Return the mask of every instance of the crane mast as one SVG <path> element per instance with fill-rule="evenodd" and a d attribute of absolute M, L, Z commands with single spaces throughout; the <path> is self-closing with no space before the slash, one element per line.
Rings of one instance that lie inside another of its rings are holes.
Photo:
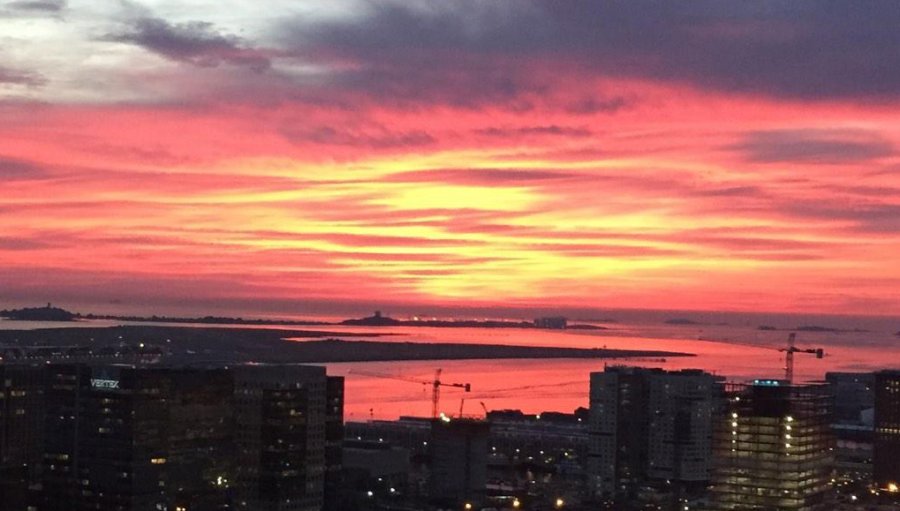
<path fill-rule="evenodd" d="M 784 369 L 785 373 L 785 379 L 789 384 L 793 384 L 794 372 L 794 353 L 804 353 L 813 354 L 820 359 L 824 357 L 824 350 L 821 348 L 813 348 L 807 349 L 797 348 L 795 344 L 796 338 L 796 333 L 790 333 L 788 339 L 786 347 L 778 350 L 785 353 L 785 365 Z"/>
<path fill-rule="evenodd" d="M 391 379 L 432 386 L 432 418 L 437 419 L 440 411 L 439 407 L 441 387 L 449 387 L 460 388 L 467 392 L 471 391 L 471 383 L 448 383 L 441 381 L 442 368 L 435 371 L 435 375 L 433 381 L 423 381 L 399 376 L 361 371 L 352 371 L 356 374 L 373 377 Z"/>

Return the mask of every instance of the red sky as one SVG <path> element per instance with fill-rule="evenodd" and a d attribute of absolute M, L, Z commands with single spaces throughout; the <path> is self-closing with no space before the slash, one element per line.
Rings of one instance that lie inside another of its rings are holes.
<path fill-rule="evenodd" d="M 21 2 L 0 2 L 0 307 L 53 301 L 84 312 L 116 310 L 168 313 L 308 314 L 401 307 L 638 308 L 881 314 L 900 315 L 900 32 L 900 9 L 895 2 L 679 2 L 425 1 L 336 2 L 325 8 L 274 0 L 263 9 L 245 2 Z"/>

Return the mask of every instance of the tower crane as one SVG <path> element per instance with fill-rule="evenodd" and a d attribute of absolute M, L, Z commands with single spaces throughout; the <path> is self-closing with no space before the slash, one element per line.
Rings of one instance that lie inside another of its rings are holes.
<path fill-rule="evenodd" d="M 432 418 L 437 420 L 439 413 L 440 391 L 441 387 L 447 387 L 462 388 L 466 393 L 471 391 L 471 383 L 450 383 L 441 381 L 441 377 L 442 369 L 438 368 L 432 381 L 424 381 L 400 376 L 360 371 L 351 371 L 351 373 L 366 376 L 404 381 L 432 386 Z"/>
<path fill-rule="evenodd" d="M 820 359 L 824 357 L 826 352 L 821 348 L 799 348 L 795 346 L 796 337 L 796 333 L 791 332 L 788 337 L 786 346 L 782 348 L 776 348 L 772 346 L 763 344 L 730 340 L 716 341 L 710 338 L 709 340 L 726 344 L 739 345 L 762 349 L 770 349 L 785 353 L 784 370 L 784 378 L 788 384 L 792 384 L 794 376 L 794 353 L 802 353 L 813 354 Z"/>
<path fill-rule="evenodd" d="M 821 348 L 813 348 L 805 349 L 795 347 L 796 333 L 790 333 L 788 339 L 787 346 L 778 350 L 785 353 L 785 379 L 789 384 L 793 384 L 794 366 L 794 353 L 802 353 L 815 354 L 818 359 L 824 358 L 824 350 Z"/>

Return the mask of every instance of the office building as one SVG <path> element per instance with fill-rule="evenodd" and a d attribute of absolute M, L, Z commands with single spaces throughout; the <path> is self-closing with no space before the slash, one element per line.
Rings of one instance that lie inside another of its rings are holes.
<path fill-rule="evenodd" d="M 235 413 L 239 470 L 237 480 L 238 509 L 249 511 L 318 511 L 324 506 L 324 479 L 326 471 L 326 440 L 327 394 L 328 383 L 324 367 L 277 365 L 267 366 L 242 366 L 234 369 L 235 387 Z"/>
<path fill-rule="evenodd" d="M 326 393 L 325 458 L 324 496 L 326 508 L 333 507 L 337 503 L 340 496 L 342 482 L 343 454 L 343 445 L 345 433 L 343 420 L 344 404 L 344 377 L 328 376 L 326 383 Z"/>
<path fill-rule="evenodd" d="M 475 506 L 484 500 L 487 479 L 487 462 L 489 446 L 490 424 L 484 421 L 469 419 L 453 419 L 444 418 L 432 421 L 430 448 L 431 452 L 431 476 L 429 480 L 429 495 L 433 501 L 449 506 L 464 506 L 467 502 Z"/>
<path fill-rule="evenodd" d="M 669 371 L 632 367 L 615 366 L 591 375 L 588 463 L 589 490 L 595 497 L 605 499 L 632 499 L 640 487 L 648 483 L 663 482 L 679 487 L 702 487 L 709 479 L 711 452 L 712 416 L 718 402 L 720 391 L 719 378 L 698 370 Z"/>
<path fill-rule="evenodd" d="M 828 372 L 825 378 L 830 387 L 834 400 L 834 421 L 849 424 L 862 422 L 864 412 L 870 411 L 874 406 L 874 373 Z"/>
<path fill-rule="evenodd" d="M 167 501 L 174 504 L 174 508 L 197 511 L 215 511 L 228 509 L 232 501 L 237 468 L 235 463 L 234 386 L 231 374 L 225 369 L 171 369 L 164 373 L 170 381 L 167 409 L 166 437 Z"/>
<path fill-rule="evenodd" d="M 874 451 L 873 470 L 874 482 L 877 487 L 893 492 L 897 492 L 900 485 L 900 371 L 879 371 L 875 376 Z"/>
<path fill-rule="evenodd" d="M 43 499 L 37 507 L 41 510 L 66 511 L 96 509 L 154 511 L 167 506 L 166 400 L 169 381 L 158 371 L 139 369 L 127 366 L 92 367 L 79 365 L 49 366 L 49 387 L 47 391 L 46 434 L 43 474 Z"/>
<path fill-rule="evenodd" d="M 19 365 L 0 365 L 0 502 L 12 509 L 25 509 L 28 482 L 37 475 L 42 454 L 44 374 L 43 366 Z"/>
<path fill-rule="evenodd" d="M 728 384 L 726 391 L 726 405 L 714 421 L 714 447 L 713 496 L 714 508 L 722 511 L 741 510 L 809 511 L 830 509 L 826 500 L 832 471 L 831 399 L 826 385 L 792 385 L 778 380 L 758 380 L 750 384 Z"/>
<path fill-rule="evenodd" d="M 327 422 L 339 433 L 343 409 L 343 380 L 327 378 L 324 368 L 301 366 L 240 366 L 229 369 L 210 369 L 62 364 L 46 366 L 45 434 L 40 481 L 29 508 L 38 511 L 78 511 L 85 510 L 150 511 L 170 510 L 213 511 L 236 509 L 251 511 L 317 511 L 323 508 L 324 478 L 327 462 L 340 463 L 339 451 L 326 460 Z"/>

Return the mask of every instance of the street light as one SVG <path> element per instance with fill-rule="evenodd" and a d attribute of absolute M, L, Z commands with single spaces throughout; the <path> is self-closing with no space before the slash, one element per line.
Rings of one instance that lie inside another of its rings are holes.
<path fill-rule="evenodd" d="M 555 505 L 556 509 L 561 509 L 564 507 L 565 503 L 563 499 L 561 498 L 557 498 L 555 502 Z"/>

